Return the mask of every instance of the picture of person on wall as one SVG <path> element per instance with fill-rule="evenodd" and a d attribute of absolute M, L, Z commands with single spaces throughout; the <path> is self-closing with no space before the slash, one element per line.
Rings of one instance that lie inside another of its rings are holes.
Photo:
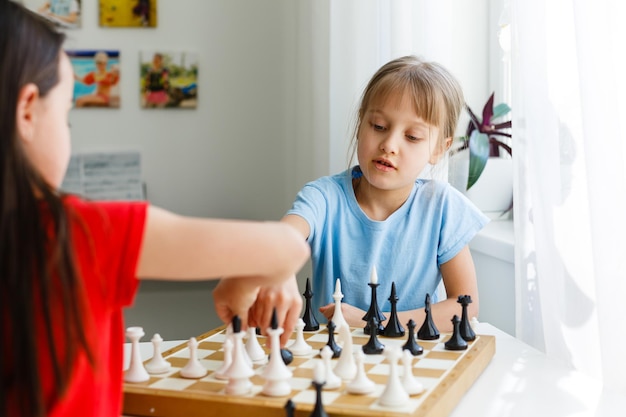
<path fill-rule="evenodd" d="M 168 103 L 170 98 L 168 92 L 170 87 L 169 74 L 169 70 L 163 64 L 163 54 L 157 52 L 153 55 L 151 67 L 148 70 L 143 80 L 144 84 L 143 93 L 144 103 L 144 107 L 154 108 L 155 107 L 165 107 Z"/>
<path fill-rule="evenodd" d="M 84 59 L 89 52 L 68 51 L 68 55 L 72 58 L 72 62 L 74 67 L 76 84 L 75 87 L 75 107 L 119 107 L 119 94 L 117 91 L 117 87 L 120 77 L 118 62 L 111 62 L 109 54 L 105 51 L 98 51 L 93 53 L 93 60 L 90 62 Z M 118 57 L 119 53 L 115 52 Z"/>
<path fill-rule="evenodd" d="M 80 28 L 80 0 L 53 0 L 41 2 L 40 0 L 35 1 L 31 0 L 26 2 L 25 1 L 26 6 L 50 20 L 59 27 L 68 28 Z"/>

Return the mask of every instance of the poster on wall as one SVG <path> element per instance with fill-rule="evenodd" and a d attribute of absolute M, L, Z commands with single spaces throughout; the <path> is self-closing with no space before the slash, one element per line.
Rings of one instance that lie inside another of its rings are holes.
<path fill-rule="evenodd" d="M 157 26 L 157 0 L 99 0 L 99 22 L 101 27 L 144 27 L 153 28 Z"/>
<path fill-rule="evenodd" d="M 119 68 L 120 58 L 120 54 L 119 50 L 67 50 L 66 52 L 70 59 L 74 72 L 74 78 L 75 78 L 73 99 L 75 107 L 79 108 L 84 107 L 99 107 L 120 108 L 120 97 L 119 88 L 120 72 Z"/>
<path fill-rule="evenodd" d="M 40 15 L 51 21 L 56 25 L 61 28 L 71 29 L 80 28 L 81 24 L 81 0 L 51 0 L 47 1 L 39 0 L 23 0 L 23 4 L 29 9 L 34 11 Z"/>
<path fill-rule="evenodd" d="M 197 89 L 198 63 L 196 54 L 187 52 L 140 51 L 140 76 L 141 96 L 140 100 L 142 108 L 178 108 L 195 109 L 197 105 Z"/>

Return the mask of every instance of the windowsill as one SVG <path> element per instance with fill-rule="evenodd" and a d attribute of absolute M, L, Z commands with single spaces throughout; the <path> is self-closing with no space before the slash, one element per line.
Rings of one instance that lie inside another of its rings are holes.
<path fill-rule="evenodd" d="M 504 220 L 491 220 L 473 239 L 469 245 L 470 249 L 501 260 L 510 263 L 514 263 L 514 233 L 513 220 L 508 219 Z"/>

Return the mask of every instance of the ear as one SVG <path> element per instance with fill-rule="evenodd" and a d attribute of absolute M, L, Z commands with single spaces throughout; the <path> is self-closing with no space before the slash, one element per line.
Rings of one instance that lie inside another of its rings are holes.
<path fill-rule="evenodd" d="M 39 96 L 39 92 L 38 88 L 35 84 L 31 83 L 24 86 L 20 91 L 18 95 L 16 114 L 16 126 L 17 132 L 20 138 L 25 141 L 32 141 L 34 136 L 34 125 L 36 120 L 35 111 L 35 107 L 38 102 Z"/>
<path fill-rule="evenodd" d="M 445 154 L 450 148 L 453 142 L 453 138 L 451 137 L 447 137 L 449 138 L 445 138 L 441 146 L 438 146 L 434 153 L 432 154 L 430 159 L 429 162 L 431 165 L 435 165 L 439 160 L 441 156 Z"/>

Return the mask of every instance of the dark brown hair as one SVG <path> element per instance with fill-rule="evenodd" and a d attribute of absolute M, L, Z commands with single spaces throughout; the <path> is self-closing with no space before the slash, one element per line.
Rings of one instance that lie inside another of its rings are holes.
<path fill-rule="evenodd" d="M 46 182 L 24 153 L 16 124 L 16 111 L 19 94 L 24 86 L 32 83 L 38 88 L 39 96 L 44 98 L 59 81 L 59 64 L 64 36 L 42 18 L 12 0 L 0 0 L 0 339 L 0 415 L 16 412 L 21 416 L 44 416 L 51 403 L 62 396 L 68 384 L 75 358 L 80 350 L 84 350 L 91 361 L 81 317 L 83 301 L 81 300 L 82 288 L 73 259 L 68 219 L 60 193 Z M 48 355 L 53 365 L 54 390 L 51 398 L 44 398 L 38 358 L 41 354 Z M 61 340 L 55 340 L 53 332 L 55 328 L 62 336 Z M 60 321 L 52 322 L 53 313 Z M 44 333 L 35 331 L 38 324 Z"/>

